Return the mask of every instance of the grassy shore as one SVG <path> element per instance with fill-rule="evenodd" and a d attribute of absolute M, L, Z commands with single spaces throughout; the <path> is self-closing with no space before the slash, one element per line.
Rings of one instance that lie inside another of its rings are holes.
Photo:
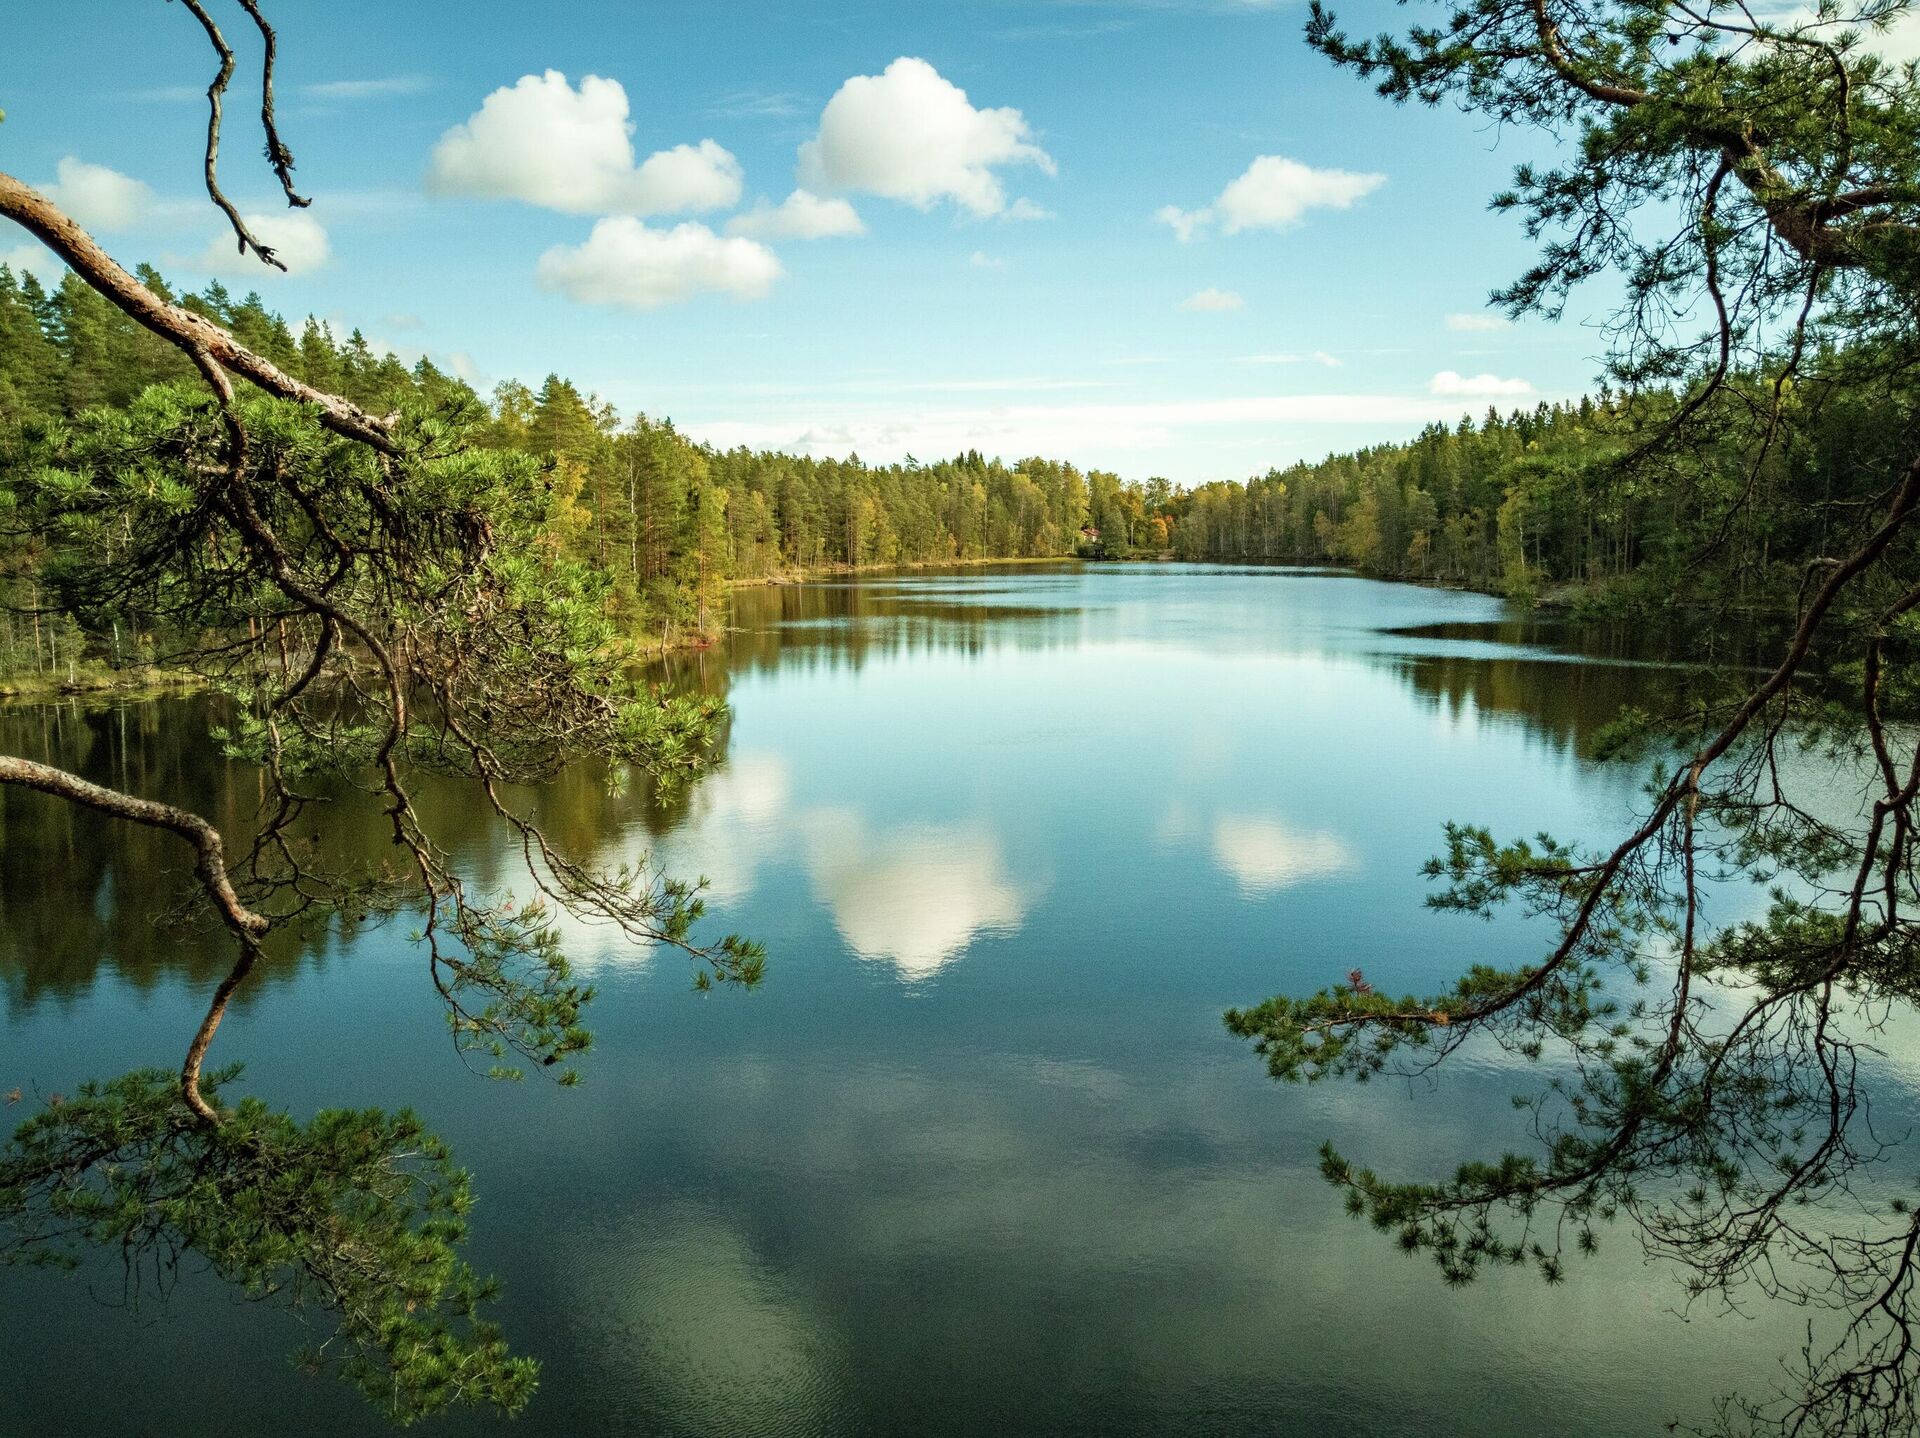
<path fill-rule="evenodd" d="M 44 701 L 62 696 L 127 694 L 156 695 L 193 689 L 204 683 L 200 676 L 187 671 L 148 666 L 118 669 L 90 663 L 75 665 L 58 672 L 9 676 L 0 682 L 0 700 Z"/>

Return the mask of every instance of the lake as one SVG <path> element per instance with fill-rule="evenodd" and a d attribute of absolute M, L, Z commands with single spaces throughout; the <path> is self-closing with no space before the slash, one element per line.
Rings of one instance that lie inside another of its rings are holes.
<path fill-rule="evenodd" d="M 1543 1081 L 1521 1061 L 1466 1051 L 1429 1080 L 1281 1087 L 1220 1022 L 1223 1009 L 1331 984 L 1356 967 L 1388 991 L 1437 989 L 1469 964 L 1535 958 L 1547 931 L 1515 915 L 1489 923 L 1425 910 L 1419 867 L 1452 817 L 1511 834 L 1611 842 L 1635 812 L 1640 775 L 1593 761 L 1594 736 L 1618 708 L 1686 680 L 1640 636 L 1571 631 L 1515 616 L 1498 600 L 1302 570 L 1060 564 L 931 572 L 738 591 L 729 643 L 672 665 L 671 682 L 724 694 L 731 707 L 724 762 L 681 796 L 582 768 L 533 799 L 558 840 L 606 859 L 650 851 L 670 873 L 708 876 L 711 928 L 762 939 L 770 959 L 759 991 L 695 995 L 687 961 L 578 932 L 573 949 L 599 989 L 583 1088 L 491 1084 L 461 1066 L 404 923 L 339 933 L 276 956 L 222 1028 L 213 1061 L 244 1061 L 248 1091 L 291 1106 L 412 1106 L 453 1145 L 481 1195 L 469 1256 L 508 1285 L 498 1316 L 545 1372 L 520 1424 L 457 1415 L 427 1432 L 580 1435 L 1076 1434 L 1621 1435 L 1708 1417 L 1716 1393 L 1768 1386 L 1801 1330 L 1794 1312 L 1679 1316 L 1681 1290 L 1619 1230 L 1553 1290 L 1526 1271 L 1493 1273 L 1461 1290 L 1345 1214 L 1315 1167 L 1321 1141 L 1393 1176 L 1437 1175 L 1525 1140 L 1509 1098 Z M 0 792 L 0 1087 L 56 1092 L 145 1063 L 175 1067 L 227 954 L 155 927 L 187 867 L 184 850 L 17 792 Z M 347 1387 L 293 1370 L 299 1323 L 183 1275 L 167 1301 L 124 1314 L 116 1265 L 74 1277 L 0 1270 L 0 1434 L 345 1435 L 388 1431 Z M 204 700 L 0 710 L 0 745 L 242 825 L 259 790 L 252 774 L 206 757 Z M 433 788 L 422 802 L 476 876 L 512 883 L 511 861 L 470 794 Z M 335 843 L 378 847 L 378 817 L 351 803 L 324 817 Z M 1894 1078 L 1876 1118 L 1919 1108 Z"/>

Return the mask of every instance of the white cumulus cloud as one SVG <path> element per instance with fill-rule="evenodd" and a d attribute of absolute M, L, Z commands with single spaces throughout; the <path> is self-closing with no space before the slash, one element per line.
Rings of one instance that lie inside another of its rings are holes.
<path fill-rule="evenodd" d="M 283 213 L 245 213 L 242 218 L 259 243 L 273 250 L 288 274 L 306 273 L 325 265 L 331 256 L 328 232 L 311 214 L 300 212 Z M 276 271 L 260 262 L 251 252 L 241 254 L 231 230 L 224 229 L 215 235 L 198 257 L 187 263 L 208 273 L 254 277 L 275 275 Z"/>
<path fill-rule="evenodd" d="M 783 272 L 776 256 L 762 244 L 743 236 L 722 237 L 701 223 L 685 222 L 670 229 L 654 229 L 629 216 L 613 216 L 597 221 L 586 241 L 578 246 L 556 246 L 541 256 L 535 273 L 541 286 L 583 303 L 647 310 L 689 299 L 701 293 L 722 293 L 741 300 L 762 298 Z"/>
<path fill-rule="evenodd" d="M 1172 228 L 1180 242 L 1190 242 L 1217 224 L 1226 235 L 1254 229 L 1283 230 L 1299 225 L 1308 211 L 1315 209 L 1348 209 L 1386 182 L 1385 175 L 1333 169 L 1317 169 L 1287 157 L 1265 155 L 1257 157 L 1244 173 L 1227 185 L 1211 205 L 1190 211 L 1170 204 L 1156 212 L 1156 219 Z"/>
<path fill-rule="evenodd" d="M 1452 313 L 1445 317 L 1445 326 L 1449 331 L 1465 333 L 1478 333 L 1499 331 L 1509 327 L 1510 321 L 1502 315 L 1481 312 Z"/>
<path fill-rule="evenodd" d="M 861 191 L 929 208 L 941 200 L 950 200 L 975 217 L 1038 218 L 1030 201 L 1010 206 L 995 167 L 1030 163 L 1051 176 L 1056 171 L 1051 157 L 1034 142 L 1022 112 L 1012 108 L 975 109 L 964 91 L 944 78 L 925 60 L 904 56 L 889 64 L 881 75 L 852 76 L 831 98 L 822 113 L 818 134 L 799 148 L 799 179 L 809 189 Z"/>
<path fill-rule="evenodd" d="M 58 161 L 56 182 L 44 188 L 48 197 L 86 230 L 122 230 L 135 224 L 147 213 L 154 195 L 146 184 L 111 169 L 67 156 Z"/>
<path fill-rule="evenodd" d="M 1489 373 L 1467 376 L 1448 370 L 1435 374 L 1429 383 L 1429 393 L 1442 397 L 1501 397 L 1524 396 L 1534 393 L 1534 386 L 1523 378 L 1505 378 Z"/>
<path fill-rule="evenodd" d="M 1245 304 L 1244 298 L 1236 292 L 1209 287 L 1191 295 L 1181 302 L 1180 309 L 1201 312 L 1227 312 L 1241 310 Z"/>
<path fill-rule="evenodd" d="M 738 203 L 742 193 L 743 177 L 738 159 L 712 139 L 704 139 L 697 145 L 681 144 L 653 154 L 639 165 L 629 190 L 629 205 L 635 214 L 694 212 L 728 208 Z"/>
<path fill-rule="evenodd" d="M 662 150 L 636 164 L 627 95 L 620 82 L 588 74 L 576 91 L 560 71 L 549 70 L 493 91 L 466 121 L 447 130 L 432 151 L 426 183 L 433 193 L 513 199 L 568 213 L 647 215 L 706 211 L 734 206 L 742 194 L 742 174 L 738 159 L 712 139 Z"/>
<path fill-rule="evenodd" d="M 733 217 L 726 226 L 727 234 L 764 238 L 814 239 L 865 234 L 865 226 L 852 205 L 843 198 L 818 196 L 805 189 L 796 189 L 777 207 L 762 198 L 750 212 Z"/>

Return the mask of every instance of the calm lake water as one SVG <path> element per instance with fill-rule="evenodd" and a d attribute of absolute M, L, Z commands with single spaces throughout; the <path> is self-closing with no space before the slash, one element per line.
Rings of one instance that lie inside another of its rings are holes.
<path fill-rule="evenodd" d="M 1458 1290 L 1343 1213 L 1314 1167 L 1321 1140 L 1384 1172 L 1432 1175 L 1522 1141 L 1508 1097 L 1540 1083 L 1528 1068 L 1463 1055 L 1432 1082 L 1282 1088 L 1221 1025 L 1224 1008 L 1325 985 L 1357 966 L 1390 991 L 1439 987 L 1470 963 L 1535 957 L 1544 931 L 1427 912 L 1418 870 L 1448 818 L 1596 841 L 1615 837 L 1638 798 L 1637 775 L 1592 762 L 1592 736 L 1620 705 L 1685 678 L 1619 640 L 1513 622 L 1498 601 L 1307 571 L 1026 565 L 741 592 L 729 645 L 679 665 L 674 681 L 724 692 L 733 709 L 725 763 L 672 805 L 584 770 L 537 797 L 540 811 L 575 852 L 654 855 L 669 871 L 710 877 L 712 923 L 765 941 L 769 974 L 759 992 L 695 996 L 683 958 L 617 949 L 590 930 L 574 946 L 600 989 L 583 1088 L 492 1085 L 460 1066 L 402 923 L 282 954 L 222 1029 L 215 1061 L 244 1060 L 250 1090 L 291 1106 L 412 1105 L 453 1144 L 481 1195 L 470 1256 L 508 1284 L 500 1315 L 519 1347 L 544 1363 L 543 1389 L 519 1425 L 457 1416 L 426 1432 L 576 1435 L 1057 1434 L 1620 1435 L 1708 1417 L 1714 1394 L 1768 1385 L 1799 1331 L 1794 1313 L 1682 1318 L 1674 1274 L 1645 1264 L 1623 1231 L 1556 1290 L 1513 1272 Z M 57 1091 L 145 1063 L 174 1066 L 226 955 L 154 929 L 186 866 L 179 849 L 20 793 L 0 793 L 0 1086 Z M 292 1370 L 299 1324 L 188 1278 L 165 1304 L 122 1313 L 117 1268 L 78 1278 L 0 1270 L 0 1435 L 348 1435 L 386 1431 L 346 1387 Z M 206 759 L 200 701 L 0 711 L 0 744 L 242 824 L 258 791 L 250 773 Z M 471 797 L 449 790 L 428 800 L 478 875 L 512 873 Z M 336 843 L 377 846 L 371 815 L 329 814 Z"/>

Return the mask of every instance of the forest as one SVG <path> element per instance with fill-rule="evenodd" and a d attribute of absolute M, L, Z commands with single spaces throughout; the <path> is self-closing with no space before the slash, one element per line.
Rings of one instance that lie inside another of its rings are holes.
<path fill-rule="evenodd" d="M 463 434 L 476 447 L 522 452 L 544 463 L 555 501 L 548 542 L 604 576 L 607 611 L 637 651 L 704 639 L 720 628 L 726 584 L 844 568 L 1069 555 L 1081 546 L 1090 511 L 1140 517 L 1143 493 L 1113 475 L 1037 458 L 1010 465 L 972 452 L 941 463 L 882 465 L 699 446 L 664 420 L 641 415 L 624 424 L 611 406 L 553 374 L 537 389 L 506 381 L 485 398 L 423 357 L 410 368 L 354 331 L 343 339 L 312 317 L 296 330 L 252 293 L 237 300 L 217 282 L 179 302 L 215 322 L 289 374 L 379 415 L 403 408 L 464 415 Z M 123 410 L 152 385 L 197 385 L 190 363 L 70 274 L 54 289 L 0 265 L 0 471 L 19 483 L 63 436 L 63 424 L 95 410 Z M 13 542 L 4 559 L 9 602 L 0 630 L 0 677 L 57 676 L 85 663 L 149 662 L 168 647 L 146 615 L 74 611 L 45 579 L 43 547 Z M 144 268 L 140 277 L 156 294 L 177 297 L 159 274 Z M 1167 525 L 1149 525 L 1162 548 Z"/>
<path fill-rule="evenodd" d="M 882 465 L 702 445 L 647 414 L 623 422 L 612 406 L 556 374 L 535 389 L 507 380 L 486 397 L 423 357 L 410 367 L 354 330 L 343 339 L 314 317 L 296 329 L 252 293 L 236 300 L 218 281 L 179 299 L 294 376 L 380 414 L 403 408 L 464 412 L 473 445 L 525 453 L 546 465 L 556 502 L 548 542 L 603 575 L 605 609 L 636 654 L 708 641 L 724 624 L 727 585 L 843 569 L 1069 556 L 1343 565 L 1373 576 L 1446 584 L 1621 613 L 1698 601 L 1759 611 L 1790 605 L 1802 569 L 1865 499 L 1856 476 L 1875 473 L 1906 439 L 1898 376 L 1833 355 L 1791 394 L 1773 395 L 1759 378 L 1719 382 L 1708 412 L 1774 413 L 1764 445 L 1730 426 L 1723 443 L 1693 415 L 1686 448 L 1661 447 L 1660 434 L 1689 403 L 1686 385 L 1466 417 L 1413 438 L 1188 489 L 1156 476 L 1138 480 L 1037 456 L 1012 462 L 971 452 L 938 462 Z M 54 289 L 0 265 L 0 474 L 24 475 L 64 424 L 92 410 L 124 408 L 151 385 L 193 385 L 190 363 L 70 274 Z M 0 616 L 0 681 L 70 681 L 83 670 L 153 664 L 171 644 L 147 616 L 76 608 L 45 580 L 41 543 L 8 541 L 3 565 L 8 604 Z M 175 296 L 159 273 L 140 272 L 155 293 Z"/>

